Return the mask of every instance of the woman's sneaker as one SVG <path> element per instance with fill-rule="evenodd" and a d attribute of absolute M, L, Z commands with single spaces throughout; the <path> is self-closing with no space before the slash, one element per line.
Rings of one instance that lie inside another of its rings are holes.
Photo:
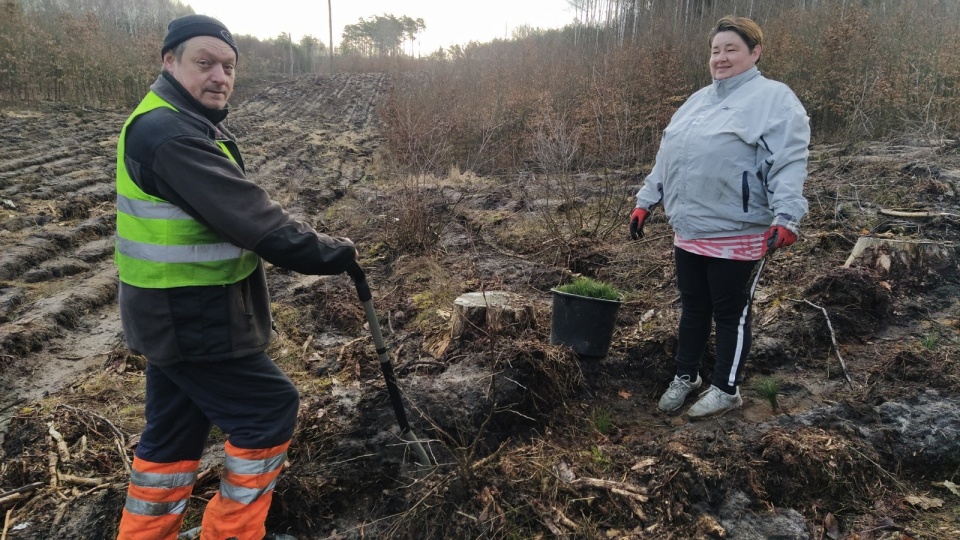
<path fill-rule="evenodd" d="M 725 393 L 717 387 L 711 386 L 707 391 L 702 394 L 698 400 L 687 412 L 687 416 L 692 419 L 698 419 L 722 414 L 742 406 L 743 401 L 739 393 L 739 387 L 737 387 L 736 394 L 732 395 Z"/>
<path fill-rule="evenodd" d="M 689 374 L 682 377 L 675 376 L 670 385 L 659 401 L 658 408 L 664 412 L 671 412 L 675 411 L 681 407 L 691 392 L 701 386 L 702 380 L 698 373 L 696 380 L 691 382 Z"/>

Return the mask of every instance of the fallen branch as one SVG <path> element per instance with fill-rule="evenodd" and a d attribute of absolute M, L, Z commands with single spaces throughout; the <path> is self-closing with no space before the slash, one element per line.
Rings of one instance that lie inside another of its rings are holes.
<path fill-rule="evenodd" d="M 543 522 L 545 526 L 554 536 L 562 538 L 562 537 L 567 536 L 567 532 L 559 528 L 551 518 L 544 518 Z"/>
<path fill-rule="evenodd" d="M 0 540 L 6 540 L 7 536 L 8 529 L 12 522 L 12 515 L 13 509 L 11 508 L 6 512 L 5 517 L 4 523 L 2 531 L 2 534 L 0 534 Z"/>
<path fill-rule="evenodd" d="M 124 490 L 128 487 L 123 484 L 114 484 L 105 481 L 104 483 L 95 486 L 89 489 L 78 494 L 75 498 L 79 499 L 87 496 L 99 490 L 110 488 L 120 490 Z"/>
<path fill-rule="evenodd" d="M 83 414 L 94 418 L 106 424 L 120 442 L 118 446 L 119 453 L 125 469 L 129 472 L 131 461 L 124 448 L 127 440 L 123 432 L 118 429 L 111 421 L 104 417 L 95 413 L 79 409 L 69 405 L 61 404 L 56 408 L 63 408 L 71 411 L 78 415 Z"/>
<path fill-rule="evenodd" d="M 628 498 L 626 501 L 637 518 L 644 522 L 649 521 L 646 515 L 637 503 L 637 502 L 632 499 Z"/>
<path fill-rule="evenodd" d="M 579 532 L 581 529 L 579 525 L 571 520 L 556 506 L 552 506 L 548 509 L 542 502 L 528 497 L 525 497 L 530 505 L 539 515 L 543 523 L 552 534 L 557 537 L 566 537 L 569 535 L 568 531 L 560 527 L 560 525 L 567 527 L 572 531 Z"/>
<path fill-rule="evenodd" d="M 956 214 L 944 212 L 914 211 L 901 211 L 889 209 L 881 209 L 877 210 L 879 214 L 893 217 L 912 218 L 952 217 L 956 217 L 960 218 L 960 214 Z"/>
<path fill-rule="evenodd" d="M 69 410 L 79 415 L 86 415 L 94 418 L 106 424 L 115 435 L 125 444 L 126 438 L 124 434 L 109 420 L 101 415 L 84 410 L 82 410 L 72 406 L 64 404 L 60 404 L 56 407 Z"/>
<path fill-rule="evenodd" d="M 35 490 L 45 485 L 43 482 L 34 482 L 6 492 L 0 493 L 0 503 L 3 503 L 9 496 Z"/>
<path fill-rule="evenodd" d="M 97 487 L 103 485 L 105 481 L 99 478 L 89 478 L 60 473 L 58 476 L 61 483 L 82 486 L 90 486 Z"/>
<path fill-rule="evenodd" d="M 66 463 L 71 460 L 69 449 L 63 437 L 52 423 L 48 423 L 48 434 L 54 439 L 59 457 L 60 462 Z"/>
<path fill-rule="evenodd" d="M 597 488 L 609 490 L 613 493 L 642 502 L 647 502 L 649 498 L 644 493 L 644 489 L 628 483 L 585 477 L 580 477 L 569 483 L 572 485 L 584 485 Z"/>
<path fill-rule="evenodd" d="M 554 517 L 558 523 L 576 532 L 580 532 L 581 528 L 577 523 L 573 521 L 564 514 L 560 508 L 553 506 Z"/>
<path fill-rule="evenodd" d="M 854 390 L 853 381 L 846 368 L 845 362 L 840 353 L 839 347 L 832 324 L 826 309 L 809 301 L 804 298 L 803 302 L 822 311 L 824 315 L 830 334 L 833 346 L 846 379 L 849 385 L 851 390 Z M 800 300 L 790 299 L 794 301 L 798 302 Z"/>
<path fill-rule="evenodd" d="M 571 481 L 571 485 L 584 485 L 595 488 L 606 489 L 611 493 L 623 497 L 635 516 L 643 521 L 647 521 L 647 517 L 640 507 L 638 502 L 647 502 L 648 498 L 644 493 L 643 488 L 627 483 L 584 477 Z"/>
<path fill-rule="evenodd" d="M 127 476 L 131 475 L 131 464 L 122 443 L 120 439 L 116 438 L 114 440 L 116 445 Z"/>
<path fill-rule="evenodd" d="M 15 503 L 27 497 L 24 493 L 14 493 L 0 499 L 0 507 L 4 507 L 11 503 Z"/>
<path fill-rule="evenodd" d="M 48 453 L 48 470 L 50 487 L 57 490 L 58 484 L 58 454 L 51 450 Z"/>
<path fill-rule="evenodd" d="M 349 342 L 341 346 L 336 363 L 338 364 L 342 364 L 348 347 L 367 338 L 363 336 L 352 340 Z M 359 379 L 360 375 L 360 364 L 358 356 L 354 355 L 353 357 L 353 361 L 352 371 L 355 377 Z"/>
<path fill-rule="evenodd" d="M 494 452 L 487 456 L 473 463 L 470 468 L 474 470 L 478 470 L 484 467 L 495 459 L 499 458 L 500 453 L 505 447 L 507 443 L 503 442 Z"/>
<path fill-rule="evenodd" d="M 57 531 L 58 527 L 65 515 L 68 508 L 68 502 L 63 502 L 59 504 L 49 530 L 52 532 Z"/>
<path fill-rule="evenodd" d="M 462 516 L 467 518 L 475 522 L 475 523 L 479 522 L 478 518 L 458 510 L 456 510 L 455 513 Z"/>
<path fill-rule="evenodd" d="M 0 413 L 6 412 L 8 410 L 18 406 L 24 403 L 27 400 L 24 398 L 22 398 L 1 408 L 0 409 Z M 2 355 L 5 356 L 7 355 Z"/>
<path fill-rule="evenodd" d="M 313 342 L 313 335 L 311 334 L 304 342 L 301 348 L 301 360 L 305 362 L 308 358 L 308 353 Z"/>

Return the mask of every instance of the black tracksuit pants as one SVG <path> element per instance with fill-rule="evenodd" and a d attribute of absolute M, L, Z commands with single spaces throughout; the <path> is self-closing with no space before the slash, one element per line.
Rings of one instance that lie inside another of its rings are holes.
<path fill-rule="evenodd" d="M 759 277 L 751 275 L 759 261 L 742 261 L 702 256 L 675 247 L 675 258 L 678 288 L 681 296 L 681 314 L 679 323 L 676 368 L 677 376 L 689 375 L 691 380 L 696 380 L 713 324 L 716 325 L 716 357 L 712 376 L 706 377 L 713 385 L 730 394 L 734 394 L 741 381 L 742 368 L 751 347 L 751 302 Z"/>

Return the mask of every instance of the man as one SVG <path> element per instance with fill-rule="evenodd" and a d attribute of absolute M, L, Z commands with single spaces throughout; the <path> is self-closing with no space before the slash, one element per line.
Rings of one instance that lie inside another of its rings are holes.
<path fill-rule="evenodd" d="M 146 357 L 146 424 L 137 447 L 118 537 L 122 539 L 176 539 L 212 424 L 228 435 L 220 491 L 207 504 L 201 526 L 201 540 L 261 540 L 275 481 L 284 464 L 299 405 L 298 390 L 265 353 L 271 334 L 270 302 L 261 258 L 275 265 L 306 274 L 339 274 L 355 261 L 356 251 L 350 239 L 329 237 L 290 217 L 265 191 L 245 177 L 243 161 L 233 136 L 223 127 L 238 60 L 238 47 L 226 27 L 214 18 L 194 14 L 171 21 L 161 51 L 162 73 L 123 127 L 118 143 L 116 262 L 121 280 L 119 299 L 124 336 L 130 349 Z"/>

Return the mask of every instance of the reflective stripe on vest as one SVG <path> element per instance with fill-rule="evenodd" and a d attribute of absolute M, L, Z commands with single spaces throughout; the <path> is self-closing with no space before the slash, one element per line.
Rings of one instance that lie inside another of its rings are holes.
<path fill-rule="evenodd" d="M 117 168 L 117 230 L 115 254 L 120 280 L 128 284 L 144 288 L 169 288 L 185 286 L 223 285 L 237 282 L 249 276 L 256 268 L 259 258 L 256 254 L 232 244 L 176 206 L 161 198 L 152 196 L 142 191 L 131 178 L 125 166 L 125 136 L 127 127 L 137 116 L 161 107 L 177 109 L 150 91 L 123 125 L 118 143 Z M 217 142 L 224 154 L 236 164 L 236 159 L 222 141 Z"/>

